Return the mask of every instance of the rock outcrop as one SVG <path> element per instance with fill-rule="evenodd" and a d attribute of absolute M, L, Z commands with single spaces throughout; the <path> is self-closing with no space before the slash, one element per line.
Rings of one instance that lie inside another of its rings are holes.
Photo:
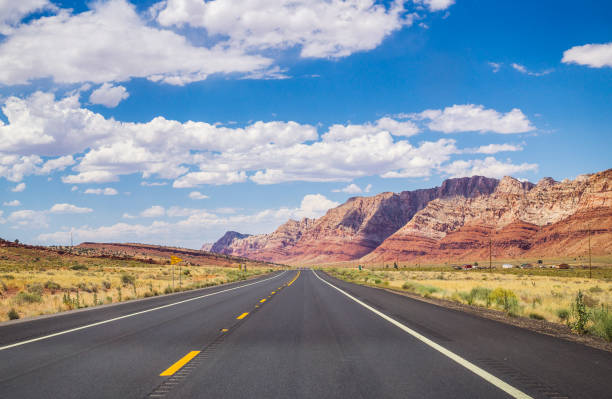
<path fill-rule="evenodd" d="M 212 251 L 262 260 L 294 264 L 309 264 L 348 261 L 375 262 L 422 260 L 467 259 L 488 255 L 490 241 L 496 257 L 502 257 L 574 254 L 584 251 L 590 230 L 594 253 L 612 253 L 612 169 L 559 182 L 547 177 L 534 184 L 508 177 L 498 180 L 479 176 L 445 180 L 440 187 L 395 193 L 386 192 L 370 197 L 354 197 L 317 219 L 290 220 L 271 234 L 244 236 L 230 231 L 212 247 Z"/>

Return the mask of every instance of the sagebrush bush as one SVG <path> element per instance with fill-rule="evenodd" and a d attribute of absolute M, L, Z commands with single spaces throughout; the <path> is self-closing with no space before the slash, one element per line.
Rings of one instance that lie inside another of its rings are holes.
<path fill-rule="evenodd" d="M 44 288 L 47 289 L 54 291 L 55 290 L 60 290 L 61 288 L 60 284 L 57 283 L 50 280 L 49 280 L 44 284 Z"/>
<path fill-rule="evenodd" d="M 563 309 L 557 309 L 556 313 L 558 318 L 563 322 L 565 323 L 569 323 L 570 311 L 567 309 L 561 308 Z"/>
<path fill-rule="evenodd" d="M 121 281 L 124 286 L 131 285 L 135 285 L 136 278 L 135 276 L 125 273 L 121 275 Z"/>
<path fill-rule="evenodd" d="M 608 341 L 612 341 L 612 313 L 607 306 L 605 308 L 603 305 L 599 308 L 593 310 L 592 315 L 592 319 L 593 325 L 589 328 L 589 332 L 594 335 L 598 336 Z"/>
<path fill-rule="evenodd" d="M 537 320 L 545 320 L 545 317 L 537 313 L 533 312 L 529 313 L 529 318 Z"/>
<path fill-rule="evenodd" d="M 15 303 L 21 305 L 25 304 L 38 303 L 42 302 L 42 296 L 35 293 L 24 292 L 22 291 L 15 295 L 14 299 Z"/>
<path fill-rule="evenodd" d="M 33 294 L 38 296 L 42 296 L 44 291 L 43 286 L 40 284 L 31 284 L 33 285 L 28 285 L 27 288 L 28 293 Z"/>
<path fill-rule="evenodd" d="M 13 308 L 11 308 L 7 314 L 9 320 L 15 320 L 20 318 L 19 313 Z"/>
<path fill-rule="evenodd" d="M 489 295 L 491 302 L 495 302 L 497 305 L 502 307 L 505 312 L 511 315 L 517 315 L 519 307 L 518 304 L 518 300 L 515 293 L 511 290 L 502 288 L 496 288 Z"/>
<path fill-rule="evenodd" d="M 70 269 L 75 270 L 88 270 L 88 267 L 85 265 L 78 264 L 70 267 Z"/>

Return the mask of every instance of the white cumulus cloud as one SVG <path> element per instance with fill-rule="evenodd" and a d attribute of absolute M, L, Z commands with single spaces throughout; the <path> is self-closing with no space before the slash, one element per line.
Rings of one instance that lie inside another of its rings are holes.
<path fill-rule="evenodd" d="M 13 201 L 8 201 L 3 203 L 4 206 L 8 206 L 13 207 L 20 206 L 21 204 L 19 200 L 11 200 Z"/>
<path fill-rule="evenodd" d="M 25 17 L 31 13 L 45 9 L 55 9 L 55 6 L 52 5 L 49 0 L 4 0 L 0 2 L 0 34 L 10 34 L 15 26 Z"/>
<path fill-rule="evenodd" d="M 565 63 L 576 63 L 574 64 L 584 65 L 595 68 L 612 67 L 612 42 L 601 44 L 587 44 L 579 46 L 575 46 L 565 51 L 563 54 L 562 62 Z"/>
<path fill-rule="evenodd" d="M 40 18 L 27 24 L 17 26 L 0 46 L 0 83 L 10 85 L 23 84 L 35 79 L 51 77 L 57 83 L 74 83 L 85 82 L 102 83 L 127 80 L 136 77 L 180 85 L 194 81 L 203 80 L 212 73 L 243 73 L 266 69 L 272 60 L 256 55 L 249 55 L 239 50 L 220 46 L 209 48 L 192 46 L 183 36 L 171 31 L 150 26 L 138 15 L 133 5 L 125 0 L 91 2 L 91 10 L 73 15 L 70 10 L 62 9 L 55 15 Z"/>
<path fill-rule="evenodd" d="M 13 189 L 10 190 L 13 192 L 23 192 L 26 188 L 26 184 L 22 182 L 22 183 L 17 184 Z"/>
<path fill-rule="evenodd" d="M 196 200 L 206 199 L 209 198 L 207 195 L 205 195 L 198 191 L 194 191 L 189 194 L 189 198 Z"/>
<path fill-rule="evenodd" d="M 79 207 L 71 204 L 65 203 L 59 203 L 54 205 L 50 208 L 49 213 L 60 214 L 78 214 L 89 213 L 93 212 L 93 209 L 84 207 Z"/>
<path fill-rule="evenodd" d="M 219 0 L 205 2 L 201 0 L 168 0 L 160 7 L 157 19 L 162 26 L 187 25 L 205 29 L 208 35 L 228 38 L 224 43 L 230 47 L 250 50 L 281 49 L 299 46 L 301 56 L 318 58 L 335 57 L 343 57 L 358 51 L 370 50 L 376 47 L 389 35 L 403 26 L 412 24 L 412 14 L 405 13 L 404 0 L 395 0 L 387 7 L 373 0 L 345 1 L 305 0 L 259 0 L 238 2 L 230 0 Z"/>
<path fill-rule="evenodd" d="M 486 157 L 485 159 L 463 160 L 457 160 L 441 168 L 442 171 L 452 177 L 467 177 L 477 175 L 496 178 L 512 175 L 519 173 L 537 171 L 539 165 L 531 163 L 514 164 L 510 162 L 499 161 L 493 157 Z"/>
<path fill-rule="evenodd" d="M 481 105 L 468 104 L 464 105 L 454 105 L 440 110 L 430 109 L 417 114 L 411 115 L 416 119 L 429 120 L 427 125 L 429 129 L 446 133 L 465 132 L 469 131 L 488 132 L 493 132 L 503 134 L 524 133 L 535 129 L 529 120 L 520 109 L 515 108 L 506 113 L 501 113 L 493 109 L 487 109 Z"/>
<path fill-rule="evenodd" d="M 94 104 L 100 104 L 105 106 L 109 108 L 113 108 L 117 106 L 121 101 L 128 98 L 129 94 L 124 86 L 114 86 L 108 83 L 105 83 L 97 89 L 92 92 L 89 98 L 89 101 Z"/>
<path fill-rule="evenodd" d="M 359 186 L 353 183 L 350 184 L 340 189 L 335 189 L 331 191 L 336 192 L 342 192 L 350 194 L 353 194 L 362 193 L 363 191 Z"/>
<path fill-rule="evenodd" d="M 445 10 L 455 3 L 455 0 L 415 0 L 415 3 L 419 3 L 419 2 L 425 5 L 432 12 Z"/>
<path fill-rule="evenodd" d="M 166 214 L 165 208 L 161 206 L 153 206 L 141 212 L 140 215 L 142 217 L 152 218 L 165 216 L 164 215 Z"/>
<path fill-rule="evenodd" d="M 89 188 L 91 189 L 86 189 L 84 193 L 86 194 L 99 195 L 104 195 L 108 196 L 117 195 L 118 191 L 117 190 L 113 188 L 108 187 L 106 188 L 99 188 L 95 189 Z"/>

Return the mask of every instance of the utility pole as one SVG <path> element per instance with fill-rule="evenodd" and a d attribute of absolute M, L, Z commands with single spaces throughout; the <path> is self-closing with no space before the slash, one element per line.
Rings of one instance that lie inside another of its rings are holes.
<path fill-rule="evenodd" d="M 180 263 L 179 265 L 179 286 L 181 289 L 182 285 L 182 268 Z"/>
<path fill-rule="evenodd" d="M 174 284 L 174 265 L 172 265 L 172 289 L 174 293 L 175 282 Z"/>
<path fill-rule="evenodd" d="M 591 251 L 591 230 L 589 227 L 588 234 L 588 245 L 589 263 L 589 278 L 592 278 L 592 270 Z"/>
<path fill-rule="evenodd" d="M 489 271 L 492 272 L 492 239 L 490 234 L 489 237 Z"/>

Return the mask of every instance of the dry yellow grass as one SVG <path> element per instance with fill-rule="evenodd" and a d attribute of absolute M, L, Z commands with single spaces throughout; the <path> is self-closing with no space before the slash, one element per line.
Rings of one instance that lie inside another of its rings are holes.
<path fill-rule="evenodd" d="M 86 307 L 157 295 L 172 292 L 172 266 L 152 264 L 131 260 L 102 259 L 78 257 L 64 257 L 45 252 L 39 252 L 22 248 L 0 248 L 0 321 L 9 320 L 8 313 L 13 309 L 17 312 L 20 318 L 53 313 L 81 307 Z M 267 267 L 250 267 L 247 272 L 238 271 L 238 267 L 193 266 L 181 267 L 182 274 L 179 281 L 179 267 L 175 266 L 175 289 L 189 289 L 219 284 L 243 279 L 270 271 Z"/>
<path fill-rule="evenodd" d="M 540 316 L 549 321 L 560 323 L 564 322 L 559 316 L 559 311 L 565 310 L 569 311 L 578 291 L 582 291 L 586 296 L 585 301 L 592 309 L 601 305 L 610 307 L 612 303 L 612 279 L 594 279 L 571 277 L 487 272 L 473 271 L 420 271 L 410 270 L 388 271 L 384 270 L 372 271 L 365 270 L 360 272 L 353 270 L 331 269 L 331 272 L 337 276 L 349 281 L 398 289 L 404 289 L 425 296 L 455 301 L 480 306 L 487 306 L 501 309 L 500 305 L 483 297 L 470 295 L 473 289 L 485 288 L 492 291 L 498 288 L 510 290 L 516 295 L 518 306 L 515 310 L 519 316 L 538 318 Z"/>

